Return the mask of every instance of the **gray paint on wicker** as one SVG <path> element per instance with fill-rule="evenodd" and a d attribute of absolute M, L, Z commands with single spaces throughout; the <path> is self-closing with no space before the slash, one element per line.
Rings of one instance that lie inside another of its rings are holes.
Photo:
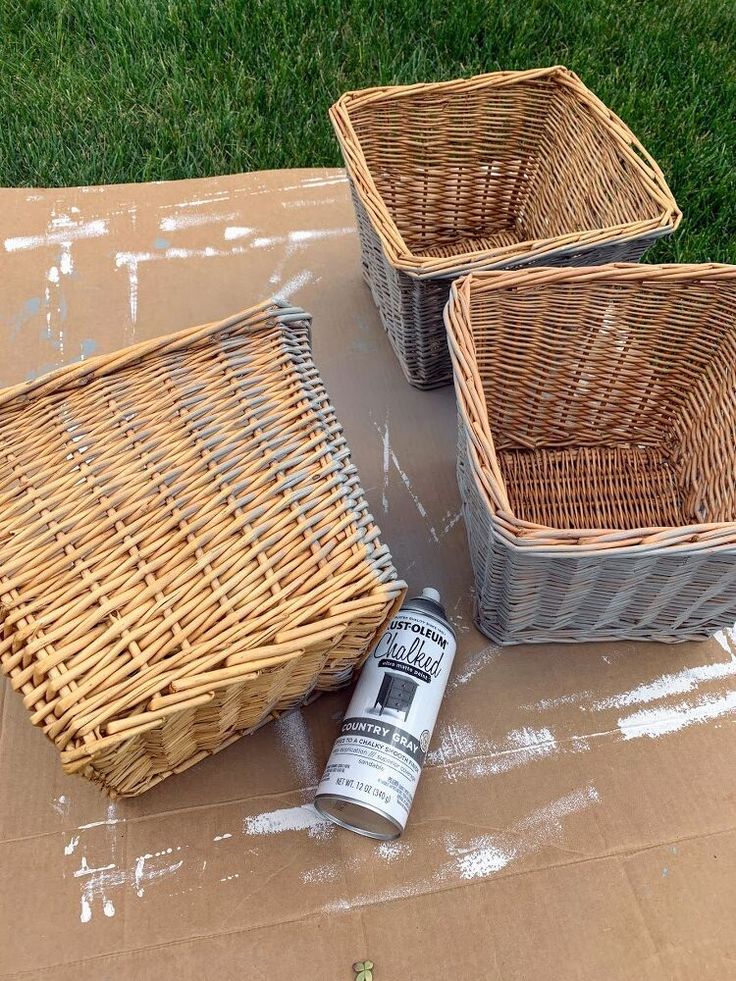
<path fill-rule="evenodd" d="M 0 623 L 0 667 L 23 698 L 32 720 L 55 742 L 66 772 L 79 772 L 114 795 L 135 796 L 318 693 L 345 685 L 405 592 L 367 506 L 344 436 L 312 358 L 307 313 L 268 301 L 221 323 L 204 325 L 67 367 L 0 393 L 0 420 L 5 460 L 0 475 Z"/>
<path fill-rule="evenodd" d="M 610 558 L 584 552 L 580 557 L 543 555 L 513 546 L 500 535 L 467 460 L 467 435 L 461 422 L 457 472 L 476 588 L 475 618 L 480 631 L 498 644 L 637 640 L 673 642 L 704 640 L 720 628 L 732 626 L 736 607 L 736 547 L 718 552 L 674 553 L 668 549 L 645 553 L 640 559 L 624 556 Z"/>
<path fill-rule="evenodd" d="M 660 168 L 629 128 L 566 67 L 555 67 L 494 73 L 446 82 L 372 88 L 344 94 L 329 112 L 344 156 L 357 216 L 365 273 L 390 340 L 409 382 L 426 390 L 450 383 L 451 373 L 441 314 L 453 279 L 468 272 L 536 265 L 571 266 L 638 260 L 653 241 L 677 228 L 681 215 Z"/>
<path fill-rule="evenodd" d="M 715 264 L 654 266 L 618 264 L 576 271 L 556 268 L 477 274 L 455 283 L 445 312 L 458 396 L 459 431 L 458 476 L 476 584 L 478 625 L 496 643 L 516 643 L 638 639 L 672 642 L 703 639 L 736 620 L 736 503 L 733 431 L 736 366 L 736 267 Z M 557 465 L 564 458 L 566 476 Z"/>
<path fill-rule="evenodd" d="M 359 199 L 349 177 L 360 242 L 363 275 L 370 288 L 383 325 L 406 378 L 416 388 L 429 390 L 452 384 L 452 369 L 443 319 L 443 313 L 452 283 L 460 274 L 419 279 L 395 268 L 387 258 L 368 214 Z M 529 268 L 553 265 L 573 267 L 638 260 L 663 234 L 656 233 L 625 242 L 613 242 L 606 245 L 572 249 L 555 257 L 533 260 L 520 259 L 502 264 L 489 262 L 485 269 Z"/>

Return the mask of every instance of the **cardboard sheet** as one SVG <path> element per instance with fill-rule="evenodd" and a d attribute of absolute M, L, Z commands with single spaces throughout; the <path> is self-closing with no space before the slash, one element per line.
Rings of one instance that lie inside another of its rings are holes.
<path fill-rule="evenodd" d="M 455 478 L 456 423 L 453 390 L 417 393 L 404 382 L 361 276 L 358 247 L 345 176 L 340 170 L 308 170 L 136 186 L 0 192 L 0 384 L 7 386 L 64 363 L 235 312 L 273 293 L 295 301 L 314 314 L 314 353 L 348 437 L 375 517 L 410 588 L 437 585 L 459 634 L 459 653 L 407 832 L 397 843 L 379 844 L 321 823 L 305 808 L 329 753 L 348 694 L 326 696 L 138 798 L 110 803 L 82 779 L 63 776 L 54 748 L 28 721 L 19 698 L 3 683 L 0 746 L 0 974 L 5 978 L 104 979 L 150 978 L 351 979 L 353 960 L 371 958 L 375 981 L 467 979 L 720 979 L 736 976 L 736 635 L 727 630 L 703 645 L 631 644 L 494 648 L 472 625 L 472 582 Z"/>

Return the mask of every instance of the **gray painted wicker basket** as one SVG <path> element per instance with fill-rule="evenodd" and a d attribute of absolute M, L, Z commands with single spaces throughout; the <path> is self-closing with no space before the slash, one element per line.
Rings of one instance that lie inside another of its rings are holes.
<path fill-rule="evenodd" d="M 658 166 L 623 122 L 590 92 L 573 72 L 560 66 L 521 72 L 501 72 L 450 82 L 368 89 L 344 94 L 330 111 L 349 175 L 361 242 L 363 270 L 392 345 L 409 382 L 419 388 L 431 388 L 450 383 L 452 376 L 442 316 L 452 279 L 472 270 L 535 265 L 588 265 L 638 259 L 653 241 L 675 230 L 682 216 Z"/>
<path fill-rule="evenodd" d="M 0 391 L 0 436 L 5 454 L 0 474 L 0 666 L 37 725 L 56 744 L 65 772 L 82 774 L 114 796 L 134 796 L 189 767 L 319 692 L 345 686 L 400 603 L 405 590 L 370 514 L 345 439 L 312 358 L 308 313 L 267 301 L 224 321 L 199 326 L 63 368 L 26 384 Z"/>
<path fill-rule="evenodd" d="M 736 265 L 657 266 L 617 264 L 585 269 L 537 269 L 471 275 L 454 283 L 445 313 L 459 408 L 458 475 L 476 583 L 479 629 L 499 643 L 628 639 L 675 641 L 701 639 L 736 620 Z"/>

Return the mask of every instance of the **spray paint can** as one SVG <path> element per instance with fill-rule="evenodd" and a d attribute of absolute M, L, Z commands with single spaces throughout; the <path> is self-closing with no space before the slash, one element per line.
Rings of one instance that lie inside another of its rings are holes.
<path fill-rule="evenodd" d="M 369 837 L 384 840 L 396 839 L 404 830 L 456 651 L 455 633 L 447 618 L 437 590 L 427 587 L 419 597 L 409 600 L 393 618 L 363 668 L 316 794 L 315 806 L 322 815 L 339 825 Z"/>

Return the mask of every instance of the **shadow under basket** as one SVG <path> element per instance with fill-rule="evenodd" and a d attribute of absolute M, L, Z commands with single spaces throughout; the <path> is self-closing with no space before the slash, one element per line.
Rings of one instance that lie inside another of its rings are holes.
<path fill-rule="evenodd" d="M 311 356 L 308 314 L 267 302 L 220 323 L 197 327 L 77 364 L 0 393 L 0 623 L 0 663 L 36 724 L 55 743 L 65 770 L 98 782 L 111 796 L 132 796 L 187 768 L 317 693 L 346 685 L 404 596 L 404 589 L 370 515 L 346 443 Z"/>
<path fill-rule="evenodd" d="M 618 264 L 586 269 L 544 269 L 474 274 L 454 283 L 446 313 L 459 410 L 458 476 L 476 583 L 476 613 L 479 629 L 498 643 L 640 639 L 674 642 L 704 638 L 736 621 L 736 267 L 719 265 L 646 266 Z"/>
<path fill-rule="evenodd" d="M 660 169 L 630 130 L 568 68 L 556 67 L 516 72 L 499 72 L 458 81 L 367 89 L 344 94 L 331 110 L 331 118 L 343 153 L 356 212 L 364 272 L 390 340 L 408 381 L 420 389 L 449 384 L 452 374 L 442 315 L 452 280 L 469 271 L 537 265 L 584 266 L 615 261 L 636 261 L 655 240 L 674 231 L 682 217 Z"/>

